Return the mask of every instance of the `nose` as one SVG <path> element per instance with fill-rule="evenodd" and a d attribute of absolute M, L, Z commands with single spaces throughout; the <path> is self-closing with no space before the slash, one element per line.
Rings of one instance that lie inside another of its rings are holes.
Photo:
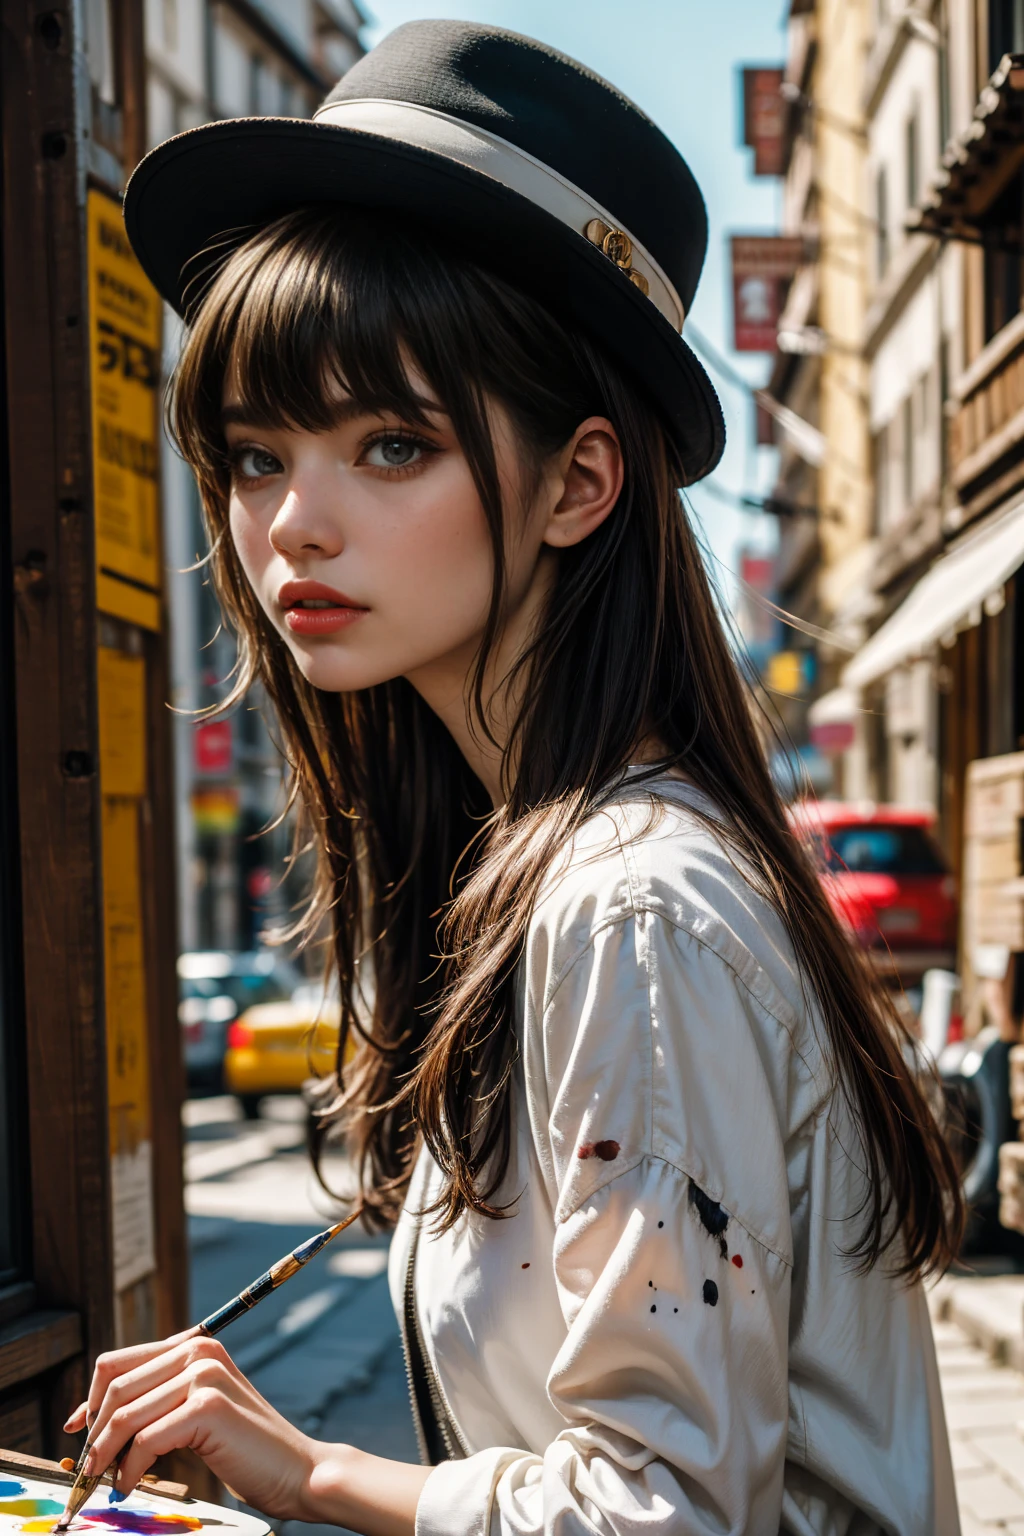
<path fill-rule="evenodd" d="M 331 558 L 342 552 L 344 541 L 337 505 L 325 495 L 322 487 L 293 481 L 271 524 L 268 537 L 275 553 L 294 560 L 306 557 Z"/>

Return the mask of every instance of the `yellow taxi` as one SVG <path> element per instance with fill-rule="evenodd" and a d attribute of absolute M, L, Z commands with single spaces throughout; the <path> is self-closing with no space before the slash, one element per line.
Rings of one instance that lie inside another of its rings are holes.
<path fill-rule="evenodd" d="M 337 999 L 325 994 L 322 987 L 299 987 L 291 998 L 250 1006 L 229 1026 L 224 1061 L 225 1087 L 239 1099 L 245 1118 L 257 1119 L 261 1097 L 267 1094 L 298 1092 L 309 1078 L 327 1075 L 335 1068 L 340 1024 L 340 1007 Z"/>

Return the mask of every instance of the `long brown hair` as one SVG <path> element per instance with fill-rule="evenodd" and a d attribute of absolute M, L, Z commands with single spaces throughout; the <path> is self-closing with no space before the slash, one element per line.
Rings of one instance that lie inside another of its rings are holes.
<path fill-rule="evenodd" d="M 719 807 L 715 831 L 782 919 L 827 1032 L 836 1084 L 858 1120 L 867 1176 L 862 1228 L 850 1256 L 868 1267 L 891 1247 L 893 1269 L 911 1277 L 950 1261 L 964 1216 L 955 1164 L 903 1053 L 905 1035 L 893 1008 L 841 931 L 773 787 L 745 686 L 719 620 L 707 574 L 679 494 L 683 479 L 671 442 L 637 380 L 625 376 L 589 338 L 568 330 L 535 298 L 453 253 L 376 217 L 323 207 L 292 213 L 254 234 L 228 257 L 192 318 L 175 383 L 171 416 L 179 445 L 197 475 L 210 536 L 213 580 L 240 649 L 233 703 L 258 679 L 274 704 L 291 767 L 293 793 L 317 852 L 319 873 L 306 925 L 330 915 L 342 1017 L 336 1088 L 323 1125 L 343 1116 L 368 1210 L 380 1223 L 395 1219 L 421 1136 L 445 1175 L 435 1219 L 446 1228 L 468 1209 L 494 1217 L 510 1150 L 514 975 L 537 892 L 551 860 L 626 766 L 638 742 L 652 739 Z M 486 403 L 499 401 L 518 435 L 526 478 L 592 413 L 614 421 L 624 450 L 625 486 L 612 516 L 578 547 L 560 554 L 554 594 L 517 674 L 521 705 L 505 753 L 507 801 L 495 812 L 443 726 L 402 677 L 344 696 L 316 691 L 303 678 L 244 578 L 225 523 L 229 482 L 221 424 L 222 389 L 228 366 L 253 421 L 322 431 L 332 424 L 332 387 L 338 383 L 370 410 L 392 410 L 414 425 L 423 413 L 409 381 L 410 360 L 447 410 L 474 477 L 492 535 L 493 597 L 472 691 L 478 729 L 487 731 L 483 674 L 502 621 L 505 518 Z M 343 1066 L 350 1037 L 359 1039 L 351 1067 Z"/>

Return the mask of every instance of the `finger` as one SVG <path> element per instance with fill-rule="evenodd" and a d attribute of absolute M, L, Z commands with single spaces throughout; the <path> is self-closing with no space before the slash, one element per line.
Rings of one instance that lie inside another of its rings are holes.
<path fill-rule="evenodd" d="M 76 1433 L 86 1427 L 87 1403 L 83 1402 L 70 1415 L 63 1427 L 65 1433 Z"/>
<path fill-rule="evenodd" d="M 87 1463 L 88 1475 L 98 1475 L 113 1467 L 117 1458 L 135 1435 L 176 1408 L 187 1399 L 195 1379 L 186 1371 L 181 1371 L 168 1381 L 111 1414 L 104 1428 L 96 1433 Z M 123 1465 L 116 1479 L 118 1491 L 125 1492 Z M 131 1455 L 134 1447 L 130 1447 L 125 1462 Z M 136 1475 L 141 1476 L 144 1466 Z"/>
<path fill-rule="evenodd" d="M 116 1351 L 105 1352 L 98 1357 L 94 1370 L 87 1402 L 87 1411 L 90 1424 L 95 1420 L 110 1384 L 122 1375 L 145 1364 L 149 1361 L 196 1335 L 199 1328 L 191 1328 L 169 1338 Z"/>
<path fill-rule="evenodd" d="M 121 1469 L 118 1481 L 118 1491 L 125 1497 L 134 1490 L 139 1480 L 158 1458 L 175 1450 L 190 1448 L 202 1453 L 202 1447 L 208 1446 L 215 1425 L 228 1401 L 214 1390 L 205 1388 L 190 1394 L 179 1406 L 138 1432 Z"/>
<path fill-rule="evenodd" d="M 204 1358 L 227 1359 L 223 1347 L 206 1338 L 194 1337 L 191 1332 L 187 1335 L 180 1335 L 164 1342 L 160 1350 L 110 1380 L 99 1407 L 90 1420 L 89 1442 L 94 1445 L 115 1412 L 176 1375 L 192 1363 Z"/>

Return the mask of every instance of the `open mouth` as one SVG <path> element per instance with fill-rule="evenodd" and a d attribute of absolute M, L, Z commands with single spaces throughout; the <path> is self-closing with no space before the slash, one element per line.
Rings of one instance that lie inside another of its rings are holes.
<path fill-rule="evenodd" d="M 363 616 L 369 610 L 340 594 L 315 583 L 287 583 L 280 594 L 286 626 L 295 634 L 312 636 L 330 634 L 348 626 Z"/>

